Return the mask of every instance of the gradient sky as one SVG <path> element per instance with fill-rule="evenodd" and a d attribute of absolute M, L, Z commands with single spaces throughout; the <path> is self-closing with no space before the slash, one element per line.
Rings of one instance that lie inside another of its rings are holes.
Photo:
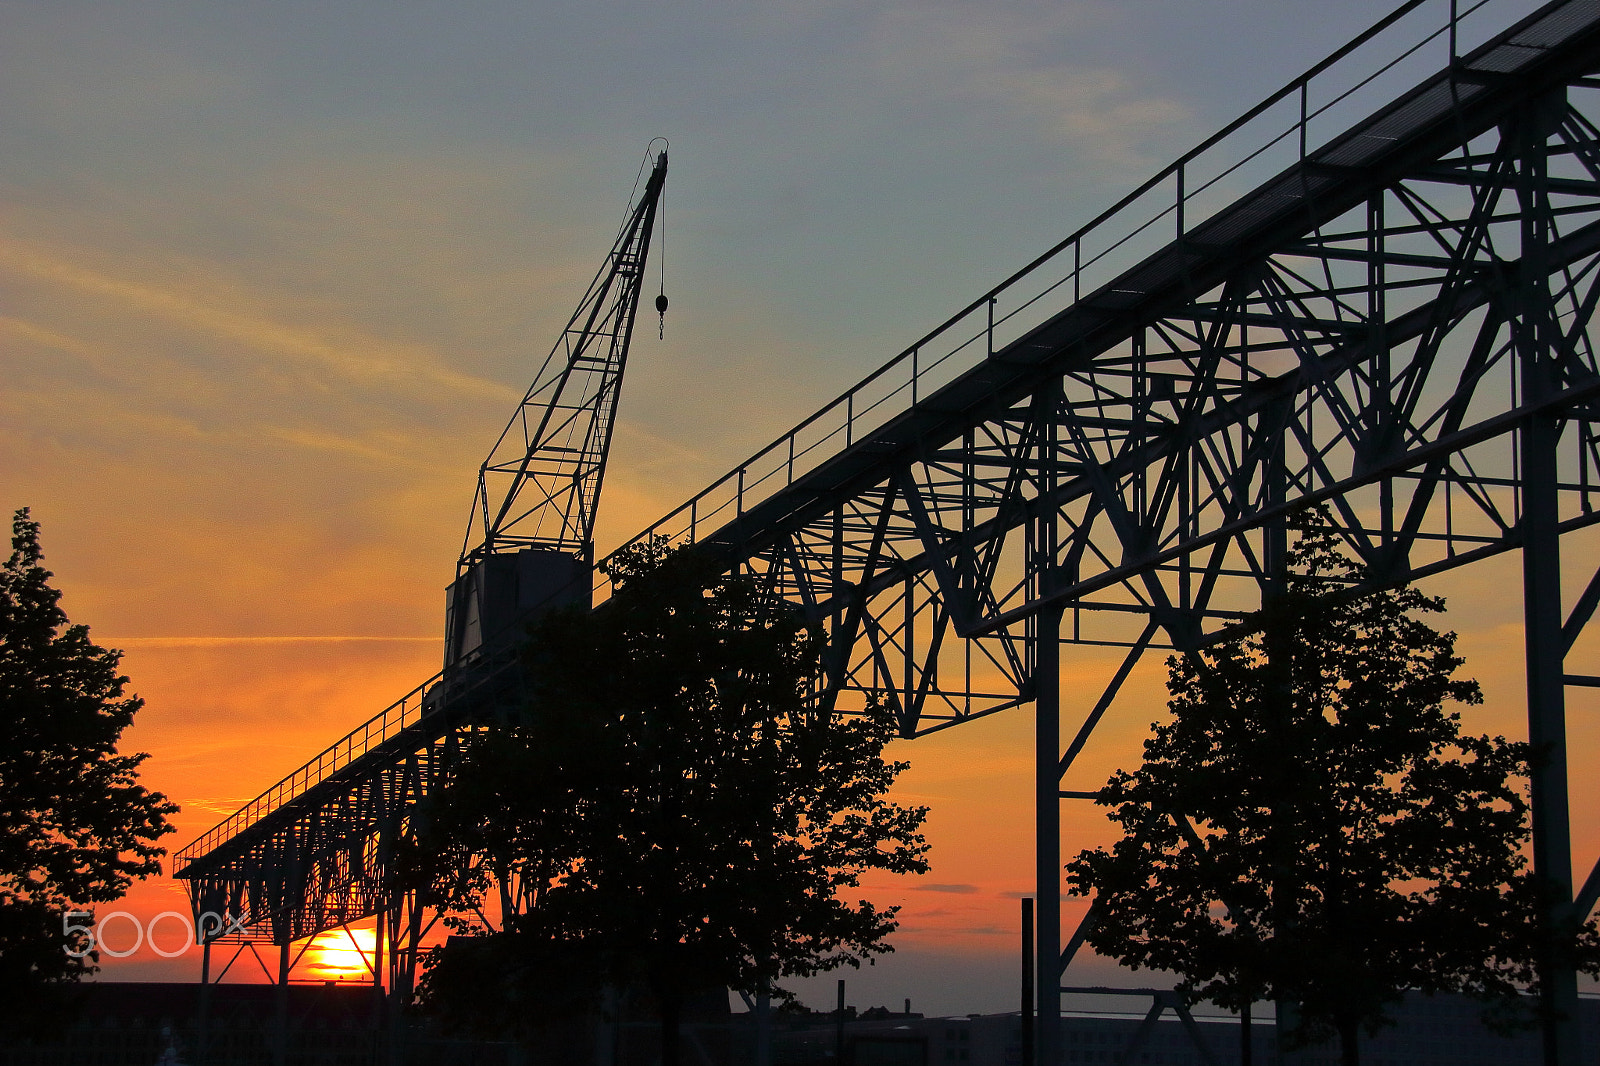
<path fill-rule="evenodd" d="M 147 706 L 125 746 L 151 752 L 145 781 L 183 804 L 177 848 L 438 668 L 443 593 L 460 545 L 475 469 L 610 244 L 648 140 L 662 134 L 673 144 L 665 212 L 667 339 L 637 335 L 598 529 L 601 552 L 615 546 L 1387 10 L 1375 0 L 1071 0 L 1067 2 L 553 3 L 175 3 L 0 0 L 0 507 L 32 506 L 70 615 L 116 647 Z M 852 980 L 851 1003 L 900 1002 L 937 1011 L 1001 1010 L 1015 1003 L 1016 896 L 1031 890 L 1031 717 L 1022 710 L 906 746 L 905 798 L 932 804 L 933 874 L 881 892 L 904 906 L 900 954 Z M 1491 702 L 1470 725 L 1518 731 L 1520 613 L 1495 590 L 1514 568 L 1442 585 Z M 1139 738 L 1162 704 L 1160 663 L 1139 675 L 1070 787 L 1092 787 L 1137 757 Z M 166 963 L 147 953 L 108 966 L 106 976 L 192 975 L 196 956 Z M 144 915 L 185 904 L 167 880 L 141 885 L 127 906 Z M 1069 810 L 1066 852 L 1105 840 L 1104 821 Z M 1110 660 L 1074 654 L 1065 671 L 1074 684 L 1099 684 Z M 818 1005 L 832 997 L 831 978 L 806 993 Z"/>

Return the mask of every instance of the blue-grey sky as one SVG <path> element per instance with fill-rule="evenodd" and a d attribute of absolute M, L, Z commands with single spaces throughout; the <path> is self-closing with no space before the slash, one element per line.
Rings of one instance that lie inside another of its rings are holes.
<path fill-rule="evenodd" d="M 648 141 L 665 135 L 672 145 L 665 213 L 667 339 L 636 338 L 599 531 L 604 552 L 1059 239 L 1152 172 L 1390 9 L 1379 0 L 1149 0 L 603 3 L 0 0 L 0 505 L 34 507 L 72 612 L 129 647 L 128 669 L 150 702 L 134 740 L 151 751 L 150 778 L 189 806 L 184 840 L 432 672 L 441 605 L 470 500 L 474 470 L 611 242 Z M 917 794 L 937 798 L 933 890 L 905 893 L 908 925 L 928 934 L 882 968 L 883 1000 L 952 1011 L 1007 1009 L 1012 895 L 1028 888 L 1027 721 L 953 731 L 914 759 Z"/>

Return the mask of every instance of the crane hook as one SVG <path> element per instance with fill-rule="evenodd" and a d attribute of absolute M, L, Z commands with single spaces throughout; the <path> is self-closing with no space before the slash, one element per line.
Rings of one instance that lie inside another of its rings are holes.
<path fill-rule="evenodd" d="M 659 339 L 664 339 L 664 316 L 667 309 L 669 301 L 664 292 L 659 293 L 655 300 L 655 307 L 658 312 L 659 317 Z"/>

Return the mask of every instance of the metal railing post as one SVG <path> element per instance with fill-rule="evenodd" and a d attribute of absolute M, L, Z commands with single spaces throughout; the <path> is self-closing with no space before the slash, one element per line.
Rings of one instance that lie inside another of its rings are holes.
<path fill-rule="evenodd" d="M 1300 115 L 1298 127 L 1299 139 L 1299 157 L 1302 162 L 1306 159 L 1307 151 L 1309 111 L 1308 101 L 1309 81 L 1303 80 L 1300 85 Z"/>
<path fill-rule="evenodd" d="M 1175 173 L 1176 187 L 1175 212 L 1176 216 L 1176 239 L 1181 240 L 1185 231 L 1184 217 L 1185 199 L 1185 168 L 1180 164 Z"/>

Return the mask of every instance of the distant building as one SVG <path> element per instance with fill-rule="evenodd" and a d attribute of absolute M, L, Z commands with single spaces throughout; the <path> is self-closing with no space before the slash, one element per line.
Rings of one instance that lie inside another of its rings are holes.
<path fill-rule="evenodd" d="M 1533 1029 L 1508 1037 L 1491 1032 L 1480 1020 L 1481 1005 L 1462 997 L 1410 995 L 1392 1012 L 1397 1024 L 1363 1040 L 1362 1061 L 1377 1066 L 1542 1066 L 1540 1033 Z M 844 1066 L 1019 1066 L 1022 1060 L 1020 1016 L 1015 1013 L 938 1018 L 903 1015 L 846 1021 Z M 1203 1066 L 1204 1060 L 1182 1023 L 1168 1011 L 1136 1049 L 1130 1047 L 1143 1019 L 1143 1013 L 1072 1013 L 1062 1018 L 1062 1065 L 1127 1063 L 1133 1066 Z M 831 1014 L 819 1013 L 774 1034 L 774 1066 L 833 1066 L 838 1029 Z M 1257 1020 L 1252 1032 L 1254 1066 L 1338 1066 L 1338 1050 L 1333 1046 L 1302 1049 L 1288 1056 L 1280 1054 L 1272 1019 Z M 1238 1066 L 1240 1033 L 1237 1017 L 1196 1016 L 1198 1034 L 1218 1066 Z M 1580 1023 L 1586 1058 L 1600 1052 L 1600 1000 L 1582 1000 Z"/>
<path fill-rule="evenodd" d="M 90 982 L 76 988 L 79 1009 L 75 1021 L 54 1039 L 36 1043 L 0 1044 L 0 1066 L 278 1066 L 491 1066 L 587 1066 L 596 1060 L 597 1046 L 609 1046 L 615 1066 L 649 1066 L 658 1056 L 659 1025 L 648 1004 L 630 996 L 607 1033 L 595 1018 L 552 1023 L 537 1038 L 522 1042 L 481 1039 L 439 1032 L 429 1019 L 407 1016 L 398 1024 L 380 1025 L 383 1013 L 378 993 L 371 984 L 288 984 L 284 1026 L 280 1034 L 278 986 L 267 984 L 213 984 L 203 1010 L 199 983 Z M 688 997 L 682 1020 L 685 1066 L 728 1066 L 745 1061 L 731 1055 L 727 993 L 720 991 Z"/>
<path fill-rule="evenodd" d="M 270 985 L 214 985 L 210 990 L 206 1027 L 200 1025 L 198 984 L 95 983 L 83 985 L 81 1016 L 56 1042 L 0 1046 L 0 1066 L 201 1066 L 274 1066 L 277 1057 L 277 989 Z M 522 1044 L 444 1036 L 415 1018 L 388 1030 L 378 1027 L 378 998 L 371 986 L 289 985 L 283 1062 L 288 1066 L 527 1066 L 590 1066 L 600 1036 L 592 1023 Z M 844 1014 L 844 1059 L 838 1058 L 839 1020 L 832 1012 L 773 1011 L 773 1062 L 780 1066 L 1021 1066 L 1021 1025 L 1018 1013 L 935 1018 L 876 1007 Z M 1363 1041 L 1362 1060 L 1370 1066 L 1541 1066 L 1541 1041 L 1536 1030 L 1505 1038 L 1482 1025 L 1479 1005 L 1464 998 L 1411 995 L 1394 1011 L 1397 1024 Z M 1204 1061 L 1184 1026 L 1168 1012 L 1135 1048 L 1133 1043 L 1144 1016 L 1140 1013 L 1074 1012 L 1062 1018 L 1062 1065 L 1201 1066 Z M 699 998 L 684 1018 L 684 1066 L 740 1066 L 753 1060 L 754 1032 L 751 1014 L 727 1015 L 725 996 Z M 628 1008 L 600 1047 L 610 1046 L 616 1066 L 647 1066 L 656 1059 L 657 1023 L 643 1004 Z M 1291 1056 L 1281 1055 L 1271 1018 L 1259 1020 L 1252 1030 L 1254 1066 L 1337 1066 L 1337 1048 L 1302 1049 Z M 1240 1029 L 1237 1018 L 1196 1016 L 1198 1034 L 1218 1066 L 1238 1066 Z M 1600 998 L 1582 1000 L 1580 1026 L 1586 1060 L 1600 1053 Z M 391 1056 L 389 1040 L 402 1042 L 400 1056 Z"/>
<path fill-rule="evenodd" d="M 271 1066 L 277 1035 L 277 987 L 263 984 L 213 984 L 202 1025 L 199 983 L 89 982 L 74 988 L 78 1009 L 76 1018 L 56 1039 L 36 1044 L 0 1045 L 0 1066 L 155 1066 L 159 1061 L 216 1066 Z M 371 1066 L 377 1053 L 377 997 L 371 985 L 325 985 L 293 984 L 287 987 L 286 1038 L 289 1062 L 311 1066 Z"/>

